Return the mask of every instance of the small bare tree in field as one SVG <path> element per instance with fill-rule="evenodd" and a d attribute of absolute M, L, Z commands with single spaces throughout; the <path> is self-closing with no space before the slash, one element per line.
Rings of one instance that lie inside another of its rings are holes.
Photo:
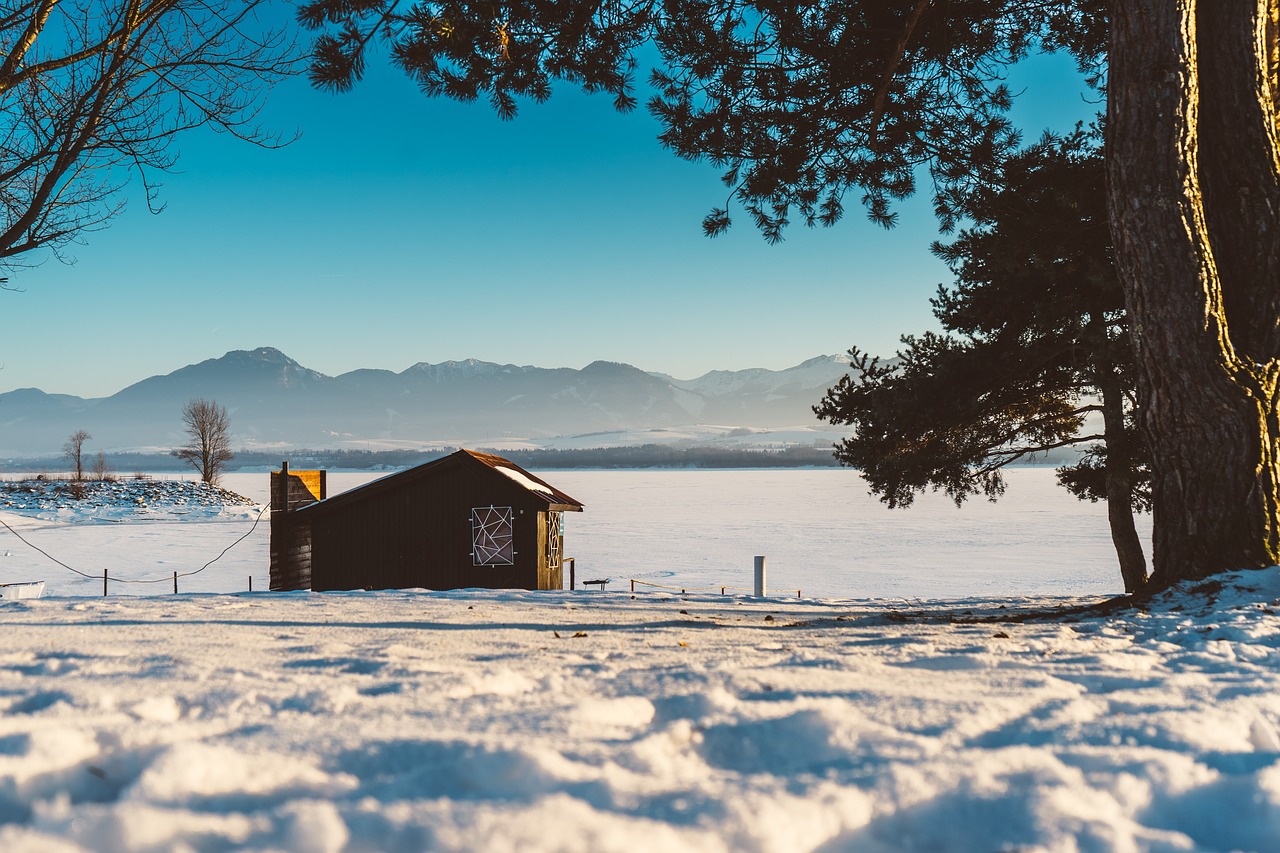
<path fill-rule="evenodd" d="M 186 447 L 173 451 L 173 455 L 190 463 L 201 475 L 202 482 L 216 484 L 227 462 L 235 457 L 230 448 L 230 433 L 229 418 L 225 407 L 214 401 L 199 398 L 188 401 L 183 407 L 182 416 L 190 442 Z"/>
<path fill-rule="evenodd" d="M 99 451 L 94 458 L 91 472 L 95 480 L 104 482 L 116 479 L 115 478 L 109 465 L 107 459 L 105 452 Z"/>
<path fill-rule="evenodd" d="M 69 461 L 73 468 L 73 480 L 79 482 L 84 479 L 83 450 L 84 443 L 92 438 L 89 432 L 82 429 L 75 432 L 67 439 L 63 446 L 63 457 Z"/>

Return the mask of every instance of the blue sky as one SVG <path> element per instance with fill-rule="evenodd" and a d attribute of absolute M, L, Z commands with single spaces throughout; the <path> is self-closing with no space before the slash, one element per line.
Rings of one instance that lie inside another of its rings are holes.
<path fill-rule="evenodd" d="M 263 116 L 269 127 L 303 135 L 283 150 L 264 150 L 204 131 L 180 138 L 178 172 L 163 178 L 163 214 L 149 215 L 136 186 L 125 214 L 72 250 L 74 266 L 52 260 L 12 277 L 21 292 L 0 293 L 6 324 L 0 354 L 0 390 L 29 387 L 89 397 L 108 395 L 135 381 L 238 349 L 274 345 L 306 366 L 333 375 L 364 366 L 400 371 L 417 362 L 472 358 L 505 363 L 579 367 L 600 358 L 689 378 L 713 369 L 784 368 L 816 355 L 842 352 L 854 344 L 873 352 L 891 354 L 899 334 L 931 328 L 928 299 L 948 272 L 927 251 L 938 232 L 925 197 L 902 206 L 900 226 L 885 232 L 851 205 L 843 222 L 831 229 L 792 227 L 781 245 L 768 246 L 742 214 L 726 237 L 703 238 L 700 219 L 725 197 L 714 166 L 678 160 L 656 143 L 657 125 L 643 109 L 619 116 L 606 97 L 589 97 L 564 86 L 544 105 L 526 105 L 514 122 L 501 122 L 487 105 L 424 99 L 398 72 L 377 65 L 353 92 L 339 96 L 312 90 L 302 78 L 277 87 Z M 1047 127 L 1064 130 L 1092 114 L 1069 58 L 1039 56 L 1011 78 L 1023 90 L 1014 117 L 1032 139 Z"/>

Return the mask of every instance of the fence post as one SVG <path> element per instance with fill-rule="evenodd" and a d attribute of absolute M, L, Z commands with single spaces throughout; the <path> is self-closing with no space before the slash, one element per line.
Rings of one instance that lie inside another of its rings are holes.
<path fill-rule="evenodd" d="M 573 591 L 576 587 L 576 561 L 574 557 L 565 558 L 569 565 L 570 590 Z"/>
<path fill-rule="evenodd" d="M 174 594 L 178 594 L 178 576 L 176 570 L 173 573 L 173 586 Z"/>
<path fill-rule="evenodd" d="M 252 584 L 252 575 L 248 575 L 248 591 L 251 592 L 253 591 Z"/>
<path fill-rule="evenodd" d="M 754 592 L 757 597 L 762 597 L 766 596 L 766 560 L 765 556 L 755 556 L 754 561 Z"/>
<path fill-rule="evenodd" d="M 108 579 L 108 574 L 106 569 L 104 569 L 103 576 L 103 597 L 107 597 Z"/>
<path fill-rule="evenodd" d="M 631 593 L 635 593 L 635 579 L 633 578 L 634 579 L 630 579 L 630 589 Z"/>

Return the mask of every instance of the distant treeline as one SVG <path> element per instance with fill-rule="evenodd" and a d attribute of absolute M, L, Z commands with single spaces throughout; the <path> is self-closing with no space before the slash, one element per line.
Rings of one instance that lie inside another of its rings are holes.
<path fill-rule="evenodd" d="M 834 467 L 838 464 L 828 446 L 794 446 L 778 449 L 750 449 L 707 447 L 680 448 L 655 444 L 566 450 L 548 449 L 493 451 L 523 467 L 533 469 L 601 468 L 606 469 L 646 468 L 767 468 Z M 432 451 L 404 450 L 354 450 L 238 451 L 226 470 L 276 468 L 286 459 L 294 469 L 310 468 L 374 470 L 412 467 L 453 452 L 452 448 Z M 117 475 L 180 470 L 179 461 L 170 455 L 159 453 L 107 453 L 107 465 Z M 61 456 L 42 459 L 8 460 L 0 463 L 0 470 L 7 472 L 62 471 L 68 463 Z"/>
<path fill-rule="evenodd" d="M 775 450 L 708 447 L 679 448 L 653 444 L 632 446 L 568 450 L 550 449 L 501 451 L 500 455 L 526 468 L 535 469 L 608 468 L 757 468 L 834 467 L 838 465 L 830 447 L 792 446 Z"/>
<path fill-rule="evenodd" d="M 492 451 L 523 467 L 531 469 L 620 468 L 785 468 L 819 466 L 834 467 L 837 463 L 829 447 L 793 446 L 780 449 L 748 449 L 705 447 L 680 448 L 655 444 L 646 445 L 577 449 L 509 449 Z M 286 454 L 291 466 L 367 469 L 412 467 L 453 452 L 454 448 L 435 451 L 389 450 L 379 451 L 351 450 L 304 450 Z M 240 452 L 229 467 L 246 467 L 277 466 L 283 457 L 279 453 Z"/>

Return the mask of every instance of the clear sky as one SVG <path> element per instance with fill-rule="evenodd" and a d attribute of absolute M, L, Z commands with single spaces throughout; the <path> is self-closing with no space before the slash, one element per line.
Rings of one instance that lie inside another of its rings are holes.
<path fill-rule="evenodd" d="M 0 391 L 28 387 L 89 397 L 109 395 L 131 383 L 237 349 L 274 346 L 308 367 L 333 375 L 364 366 L 399 371 L 416 363 L 468 358 L 551 367 L 579 367 L 601 358 L 689 379 L 713 369 L 786 368 L 814 355 L 841 353 L 852 345 L 890 355 L 900 334 L 931 328 L 928 299 L 949 274 L 927 251 L 938 232 L 925 197 L 902 206 L 900 226 L 888 232 L 870 223 L 853 201 L 835 229 L 791 227 L 782 245 L 768 246 L 740 211 L 728 236 L 703 238 L 700 219 L 725 198 L 715 167 L 679 160 L 656 143 L 657 123 L 642 109 L 619 116 L 606 96 L 590 97 L 562 86 L 547 105 L 524 105 L 516 120 L 502 123 L 487 104 L 426 99 L 398 72 L 375 64 L 363 84 L 343 96 L 314 91 L 300 78 L 276 88 L 263 118 L 270 127 L 302 137 L 282 150 L 264 150 L 205 131 L 180 138 L 178 172 L 163 179 L 164 213 L 150 215 L 135 185 L 127 213 L 71 250 L 74 266 L 51 260 L 10 279 L 22 292 L 1 292 Z M 1024 88 L 1014 116 L 1031 140 L 1047 127 L 1063 130 L 1093 113 L 1068 57 L 1040 57 L 1013 75 L 1014 88 Z"/>

